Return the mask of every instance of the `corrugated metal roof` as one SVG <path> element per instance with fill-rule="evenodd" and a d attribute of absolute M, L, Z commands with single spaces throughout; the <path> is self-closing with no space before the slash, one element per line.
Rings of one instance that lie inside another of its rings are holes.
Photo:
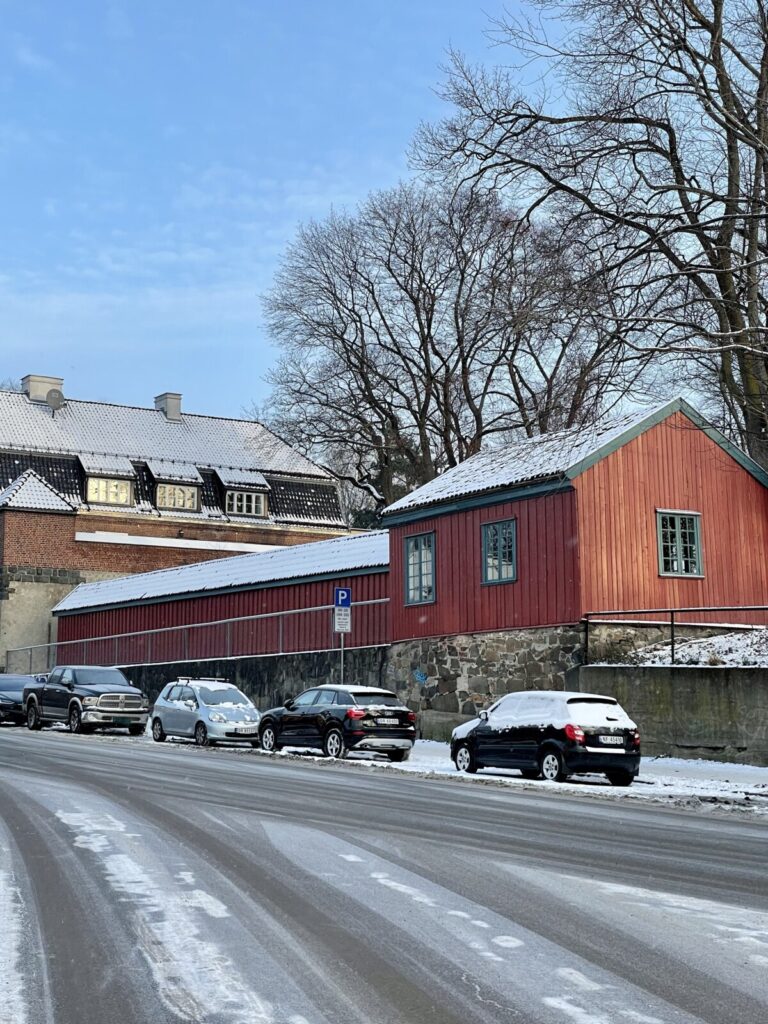
<path fill-rule="evenodd" d="M 73 512 L 73 506 L 45 481 L 32 470 L 27 470 L 9 486 L 0 493 L 0 508 L 6 508 L 36 511 Z"/>
<path fill-rule="evenodd" d="M 535 438 L 518 440 L 505 446 L 482 451 L 388 506 L 382 516 L 407 513 L 414 510 L 496 490 L 559 478 L 566 479 L 575 477 L 596 460 L 679 409 L 758 478 L 765 476 L 757 465 L 716 430 L 706 423 L 699 414 L 681 399 L 674 399 L 654 408 L 605 420 L 590 426 L 545 434 Z"/>
<path fill-rule="evenodd" d="M 348 572 L 368 569 L 389 568 L 389 536 L 387 531 L 375 531 L 370 533 L 293 546 L 271 551 L 242 555 L 110 580 L 80 585 L 56 606 L 54 613 L 67 613 L 91 608 L 136 603 L 147 600 L 284 581 L 330 575 L 341 576 Z"/>
<path fill-rule="evenodd" d="M 0 448 L 58 454 L 119 455 L 135 461 L 155 459 L 172 460 L 202 468 L 219 466 L 328 479 L 329 475 L 257 422 L 182 413 L 180 421 L 168 420 L 162 412 L 154 409 L 68 399 L 62 409 L 54 413 L 46 404 L 30 401 L 24 393 L 0 391 Z"/>

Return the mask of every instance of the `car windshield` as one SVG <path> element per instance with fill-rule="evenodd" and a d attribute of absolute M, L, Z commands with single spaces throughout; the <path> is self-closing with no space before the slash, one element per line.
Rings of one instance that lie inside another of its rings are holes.
<path fill-rule="evenodd" d="M 378 706 L 395 707 L 402 706 L 402 701 L 393 694 L 385 692 L 377 693 L 358 693 L 351 691 L 352 697 L 358 705 L 366 707 Z"/>
<path fill-rule="evenodd" d="M 201 702 L 208 706 L 219 705 L 233 705 L 251 707 L 252 703 L 240 690 L 235 687 L 211 687 L 201 686 L 197 688 L 198 696 Z"/>
<path fill-rule="evenodd" d="M 120 670 L 111 668 L 77 668 L 77 682 L 86 686 L 107 684 L 127 686 L 131 685 L 127 679 Z"/>

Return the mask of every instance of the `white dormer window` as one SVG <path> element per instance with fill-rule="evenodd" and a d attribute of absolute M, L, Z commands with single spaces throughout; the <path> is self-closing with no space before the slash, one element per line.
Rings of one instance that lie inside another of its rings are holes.
<path fill-rule="evenodd" d="M 226 494 L 226 513 L 234 515 L 253 516 L 262 517 L 266 515 L 266 496 L 263 494 L 245 491 L 238 491 L 228 490 Z"/>
<path fill-rule="evenodd" d="M 87 481 L 86 497 L 89 504 L 106 504 L 120 506 L 128 506 L 132 504 L 132 487 L 130 481 L 122 479 L 103 477 L 89 477 Z"/>
<path fill-rule="evenodd" d="M 199 507 L 199 488 L 192 486 L 186 486 L 175 484 L 158 484 L 156 490 L 156 504 L 158 508 L 192 511 L 197 511 Z"/>

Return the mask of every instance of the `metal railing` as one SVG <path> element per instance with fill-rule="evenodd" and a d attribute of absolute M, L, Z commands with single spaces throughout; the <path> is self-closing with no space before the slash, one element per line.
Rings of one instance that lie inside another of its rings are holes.
<path fill-rule="evenodd" d="M 342 645 L 333 629 L 333 604 L 317 606 L 117 634 L 26 646 L 6 651 L 6 672 L 35 674 L 49 671 L 56 664 L 93 664 L 125 666 L 246 657 L 266 657 L 278 655 L 340 650 Z M 343 646 L 348 650 L 363 647 L 388 645 L 387 598 L 352 602 L 352 630 Z"/>
<path fill-rule="evenodd" d="M 675 654 L 678 630 L 680 626 L 690 627 L 719 628 L 729 631 L 751 628 L 758 624 L 746 622 L 742 623 L 728 623 L 698 622 L 680 619 L 680 616 L 714 614 L 722 612 L 759 613 L 768 613 L 768 605 L 751 605 L 749 606 L 707 606 L 664 608 L 596 611 L 585 613 L 582 618 L 585 627 L 584 646 L 584 665 L 589 664 L 590 646 L 590 625 L 607 625 L 614 624 L 616 619 L 632 617 L 636 620 L 634 624 L 646 627 L 660 626 L 669 628 L 670 646 L 670 663 L 675 665 Z M 662 620 L 647 621 L 639 619 L 640 616 L 665 616 Z"/>

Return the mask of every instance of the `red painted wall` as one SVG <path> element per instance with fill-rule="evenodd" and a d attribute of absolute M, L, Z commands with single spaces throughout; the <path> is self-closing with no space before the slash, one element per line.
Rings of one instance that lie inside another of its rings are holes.
<path fill-rule="evenodd" d="M 420 637 L 576 622 L 579 616 L 579 558 L 575 491 L 565 492 L 434 517 L 405 526 L 392 527 L 390 537 L 390 568 L 392 641 Z M 518 580 L 502 584 L 482 585 L 482 523 L 513 518 L 517 520 Z M 433 530 L 435 534 L 436 599 L 433 604 L 405 606 L 404 538 Z"/>
<path fill-rule="evenodd" d="M 582 611 L 690 606 L 768 604 L 768 491 L 680 412 L 675 414 L 586 471 L 573 482 L 576 489 L 582 572 Z M 661 577 L 658 571 L 656 508 L 701 512 L 700 522 L 704 579 Z M 766 622 L 766 614 L 718 613 L 709 617 L 712 621 Z M 690 618 L 703 621 L 701 614 Z"/>
<path fill-rule="evenodd" d="M 274 653 L 323 649 L 339 646 L 339 637 L 332 632 L 332 613 L 329 609 L 283 617 L 282 636 L 277 618 L 151 635 L 145 631 L 199 622 L 207 622 L 295 609 L 303 609 L 332 604 L 334 587 L 343 586 L 352 588 L 353 603 L 387 597 L 387 572 L 377 572 L 363 575 L 309 583 L 248 590 L 62 616 L 58 620 L 58 642 L 62 644 L 67 641 L 140 632 L 141 636 L 68 647 L 62 646 L 57 653 L 58 659 L 76 663 L 126 664 Z M 354 647 L 388 643 L 390 633 L 388 604 L 353 607 L 351 633 L 345 637 L 345 646 Z"/>

